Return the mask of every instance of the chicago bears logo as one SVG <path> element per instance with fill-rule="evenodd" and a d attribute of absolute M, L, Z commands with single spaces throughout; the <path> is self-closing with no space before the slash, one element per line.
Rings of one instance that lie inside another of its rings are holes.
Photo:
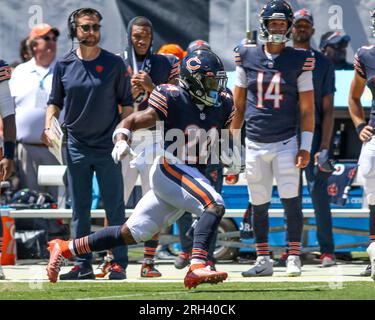
<path fill-rule="evenodd" d="M 195 71 L 199 69 L 201 65 L 201 62 L 199 58 L 197 57 L 193 57 L 186 61 L 186 66 L 188 70 Z"/>
<path fill-rule="evenodd" d="M 333 176 L 334 175 L 338 176 L 343 174 L 345 170 L 345 165 L 343 164 L 335 164 L 335 171 L 333 172 Z"/>
<path fill-rule="evenodd" d="M 338 193 L 338 188 L 336 184 L 337 183 L 333 183 L 329 185 L 327 189 L 328 195 L 331 196 L 336 196 Z"/>

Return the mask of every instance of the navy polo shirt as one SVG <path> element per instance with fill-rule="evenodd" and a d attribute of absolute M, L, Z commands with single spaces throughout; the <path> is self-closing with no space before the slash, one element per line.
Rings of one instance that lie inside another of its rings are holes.
<path fill-rule="evenodd" d="M 113 149 L 112 134 L 120 120 L 118 105 L 127 106 L 132 106 L 132 97 L 130 87 L 130 78 L 126 70 L 123 60 L 119 57 L 107 51 L 102 49 L 100 54 L 95 60 L 87 61 L 79 59 L 75 51 L 70 52 L 63 58 L 57 62 L 54 72 L 51 92 L 48 104 L 55 105 L 61 109 L 65 108 L 65 116 L 64 121 L 67 129 L 68 145 L 78 149 L 93 149 L 98 152 L 107 152 Z"/>

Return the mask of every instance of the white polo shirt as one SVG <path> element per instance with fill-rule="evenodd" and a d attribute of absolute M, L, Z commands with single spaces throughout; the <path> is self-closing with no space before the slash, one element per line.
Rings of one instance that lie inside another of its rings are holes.
<path fill-rule="evenodd" d="M 30 61 L 18 65 L 13 72 L 9 83 L 11 94 L 15 101 L 15 115 L 17 131 L 17 141 L 24 143 L 41 144 L 40 137 L 45 125 L 45 119 L 47 104 L 51 90 L 52 85 L 53 71 L 56 63 L 56 59 L 46 68 L 37 65 L 33 57 Z"/>

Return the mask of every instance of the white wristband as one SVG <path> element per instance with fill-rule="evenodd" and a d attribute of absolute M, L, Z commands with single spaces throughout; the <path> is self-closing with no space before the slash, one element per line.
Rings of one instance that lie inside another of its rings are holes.
<path fill-rule="evenodd" d="M 113 132 L 112 139 L 115 144 L 116 142 L 116 135 L 120 133 L 126 135 L 129 141 L 130 139 L 131 141 L 132 135 L 132 134 L 130 130 L 125 128 L 118 128 Z"/>
<path fill-rule="evenodd" d="M 300 150 L 305 150 L 309 152 L 311 151 L 313 136 L 313 132 L 307 131 L 302 131 L 301 136 L 301 141 Z"/>

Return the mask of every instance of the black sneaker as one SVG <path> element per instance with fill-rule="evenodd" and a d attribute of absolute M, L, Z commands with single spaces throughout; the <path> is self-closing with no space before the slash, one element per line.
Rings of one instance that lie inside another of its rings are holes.
<path fill-rule="evenodd" d="M 126 274 L 123 268 L 117 263 L 113 263 L 111 266 L 108 277 L 109 280 L 122 280 L 126 279 Z"/>
<path fill-rule="evenodd" d="M 60 280 L 93 280 L 95 279 L 95 275 L 91 266 L 79 266 L 77 265 L 72 268 L 68 273 L 60 275 Z"/>

